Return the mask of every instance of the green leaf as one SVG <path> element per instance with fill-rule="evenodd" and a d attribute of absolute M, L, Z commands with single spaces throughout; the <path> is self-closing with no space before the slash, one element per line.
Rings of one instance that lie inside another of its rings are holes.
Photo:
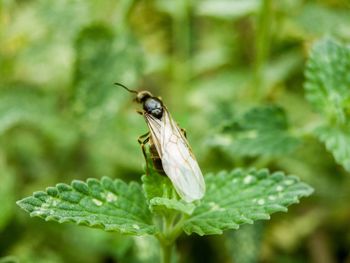
<path fill-rule="evenodd" d="M 288 124 L 286 115 L 284 110 L 277 106 L 265 106 L 251 109 L 240 118 L 238 118 L 231 123 L 225 126 L 223 135 L 228 134 L 227 140 L 223 146 L 230 154 L 243 156 L 276 155 L 285 154 L 293 151 L 299 142 L 296 138 L 292 136 L 288 130 Z M 215 146 L 215 139 L 213 143 Z"/>
<path fill-rule="evenodd" d="M 287 128 L 287 122 L 285 113 L 283 109 L 277 106 L 273 105 L 269 106 L 254 108 L 245 113 L 243 117 L 240 122 L 240 124 L 244 129 L 267 130 L 283 130 Z"/>
<path fill-rule="evenodd" d="M 313 106 L 321 112 L 327 115 L 331 119 L 337 119 L 339 123 L 344 123 L 349 120 L 350 106 L 350 48 L 330 39 L 325 39 L 316 43 L 312 49 L 307 65 L 306 72 L 305 71 L 306 79 L 305 87 L 306 91 L 306 97 Z"/>
<path fill-rule="evenodd" d="M 155 197 L 150 200 L 150 207 L 152 211 L 155 211 L 159 213 L 166 210 L 166 209 L 179 211 L 186 214 L 191 215 L 195 208 L 195 205 L 192 203 L 186 203 L 185 201 L 181 200 L 158 197 Z"/>
<path fill-rule="evenodd" d="M 319 128 L 315 131 L 319 139 L 325 144 L 327 149 L 332 153 L 337 163 L 341 164 L 349 173 L 350 171 L 350 126 L 344 127 L 338 127 L 328 125 L 330 126 L 324 126 Z"/>
<path fill-rule="evenodd" d="M 187 214 L 191 214 L 195 208 L 194 204 L 185 202 L 179 197 L 171 183 L 168 177 L 164 175 L 160 175 L 154 171 L 150 162 L 150 171 L 149 175 L 142 176 L 143 188 L 148 201 L 149 201 L 149 207 L 151 211 L 159 213 L 159 214 L 168 212 L 166 210 L 175 210 Z"/>
<path fill-rule="evenodd" d="M 230 172 L 223 171 L 216 175 L 210 174 L 205 177 L 206 181 L 207 189 L 206 195 L 195 209 L 191 217 L 185 221 L 183 228 L 187 234 L 196 233 L 200 235 L 221 234 L 223 230 L 232 229 L 238 229 L 241 224 L 252 224 L 254 220 L 266 219 L 270 219 L 270 214 L 280 211 L 286 212 L 288 206 L 294 203 L 298 203 L 301 197 L 308 196 L 313 192 L 313 189 L 305 183 L 299 182 L 298 178 L 294 176 L 286 176 L 281 172 L 277 172 L 270 174 L 268 170 L 258 170 L 245 171 L 237 169 Z"/>
<path fill-rule="evenodd" d="M 0 134 L 5 133 L 15 126 L 22 125 L 29 126 L 39 130 L 48 137 L 51 138 L 54 143 L 62 147 L 67 147 L 73 144 L 77 140 L 77 136 L 76 132 L 73 128 L 74 124 L 64 117 L 58 108 L 58 101 L 56 97 L 44 93 L 39 90 L 31 88 L 27 86 L 16 86 L 14 85 L 0 92 Z"/>
<path fill-rule="evenodd" d="M 56 221 L 60 223 L 67 222 L 73 222 L 77 224 L 101 228 L 107 231 L 116 231 L 127 234 L 139 235 L 146 234 L 155 234 L 155 228 L 152 224 L 151 214 L 148 207 L 140 185 L 134 182 L 127 184 L 120 180 L 113 180 L 107 177 L 103 177 L 101 181 L 94 179 L 88 179 L 86 183 L 81 181 L 74 180 L 71 185 L 61 184 L 57 184 L 56 187 L 50 187 L 44 192 L 36 192 L 30 197 L 25 198 L 17 202 L 18 205 L 32 216 L 37 216 L 49 221 Z"/>
<path fill-rule="evenodd" d="M 113 28 L 100 24 L 95 24 L 85 27 L 79 34 L 75 44 L 76 54 L 77 58 L 75 66 L 74 82 L 76 103 L 75 101 L 75 108 L 78 113 L 88 113 L 88 117 L 98 118 L 100 115 L 109 114 L 114 117 L 115 113 L 124 99 L 129 94 L 120 88 L 116 88 L 113 84 L 115 82 L 128 83 L 128 85 L 133 85 L 141 72 L 142 64 L 142 53 L 137 41 L 132 35 L 127 32 L 121 32 L 117 33 L 113 31 Z"/>
<path fill-rule="evenodd" d="M 350 18 L 348 9 L 336 8 L 331 8 L 331 6 L 322 5 L 322 2 L 313 2 L 305 3 L 296 16 L 291 16 L 286 18 L 293 26 L 294 30 L 291 31 L 295 34 L 295 33 L 302 34 L 302 37 L 308 39 L 312 38 L 326 35 L 330 35 L 342 38 L 349 39 L 350 35 L 349 29 L 350 25 Z"/>
<path fill-rule="evenodd" d="M 143 187 L 147 200 L 149 201 L 155 197 L 174 198 L 176 197 L 176 193 L 173 187 L 169 178 L 165 175 L 160 175 L 151 168 L 153 167 L 149 167 L 150 171 L 148 175 L 143 175 L 141 179 L 143 183 Z"/>
<path fill-rule="evenodd" d="M 87 160 L 86 167 L 91 171 L 93 176 L 103 175 L 112 176 L 115 172 L 115 167 L 127 167 L 127 169 L 138 169 L 139 158 L 135 158 L 139 152 L 134 140 L 116 140 L 116 138 L 128 138 L 132 135 L 138 136 L 137 130 L 145 124 L 135 114 L 135 118 L 118 112 L 126 102 L 132 107 L 132 96 L 122 88 L 114 86 L 113 82 L 120 82 L 132 88 L 136 88 L 136 82 L 142 69 L 143 56 L 138 42 L 131 33 L 126 30 L 116 33 L 116 27 L 96 23 L 82 28 L 75 42 L 76 57 L 73 94 L 74 98 L 74 111 L 79 117 L 79 129 L 84 134 Z M 112 143 L 116 147 L 109 147 Z M 123 4 L 118 9 L 122 8 Z"/>
<path fill-rule="evenodd" d="M 48 120 L 47 115 L 51 116 L 54 111 L 54 105 L 53 98 L 45 95 L 41 93 L 34 89 L 26 88 L 11 87 L 11 88 L 1 91 L 0 96 L 0 133 L 3 133 L 10 129 L 14 126 L 20 123 L 29 123 L 37 125 L 41 125 L 44 121 Z M 41 114 L 45 111 L 45 115 Z"/>

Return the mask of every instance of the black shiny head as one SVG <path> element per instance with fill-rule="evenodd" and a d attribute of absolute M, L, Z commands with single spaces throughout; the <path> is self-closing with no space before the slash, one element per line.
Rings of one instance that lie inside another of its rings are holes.
<path fill-rule="evenodd" d="M 146 91 L 141 91 L 137 93 L 136 101 L 139 103 L 141 103 L 143 105 L 143 109 L 149 114 L 150 114 L 156 118 L 160 119 L 163 115 L 163 105 L 161 100 L 153 96 L 150 92 Z"/>
<path fill-rule="evenodd" d="M 162 118 L 163 114 L 163 105 L 162 101 L 158 98 L 154 97 L 150 92 L 146 91 L 140 91 L 140 92 L 133 90 L 131 90 L 119 83 L 115 83 L 115 84 L 124 88 L 130 92 L 138 94 L 136 96 L 136 102 L 137 102 L 143 105 L 143 107 L 144 111 L 156 118 L 158 119 Z"/>

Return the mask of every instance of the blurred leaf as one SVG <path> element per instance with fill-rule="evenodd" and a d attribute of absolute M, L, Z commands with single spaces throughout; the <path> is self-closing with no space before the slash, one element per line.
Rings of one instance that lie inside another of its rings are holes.
<path fill-rule="evenodd" d="M 72 122 L 59 111 L 57 98 L 43 92 L 29 88 L 23 88 L 11 87 L 11 89 L 0 91 L 0 134 L 5 132 L 18 125 L 28 125 L 41 131 L 45 135 L 51 138 L 55 144 L 61 147 L 68 147 L 74 143 L 78 139 L 76 131 Z"/>
<path fill-rule="evenodd" d="M 221 126 L 223 122 L 232 119 L 233 112 L 235 112 L 238 104 L 241 103 L 241 93 L 248 88 L 247 85 L 246 79 L 251 77 L 250 73 L 246 70 L 238 70 L 233 73 L 231 69 L 226 71 L 222 71 L 216 74 L 211 74 L 207 76 L 199 78 L 193 82 L 193 89 L 188 100 L 191 106 L 198 110 L 191 113 L 194 122 L 193 129 L 199 128 L 198 135 L 203 134 L 203 130 L 209 130 L 215 127 Z"/>
<path fill-rule="evenodd" d="M 338 127 L 328 125 L 330 126 L 324 126 L 317 129 L 316 133 L 319 139 L 324 143 L 326 147 L 333 155 L 337 163 L 341 165 L 350 173 L 350 126 L 342 127 Z"/>
<path fill-rule="evenodd" d="M 126 83 L 126 85 L 132 85 L 136 83 L 136 80 L 139 76 L 142 65 L 142 53 L 136 41 L 133 36 L 126 32 L 120 32 L 116 33 L 110 28 L 106 26 L 97 24 L 84 28 L 80 33 L 76 42 L 76 60 L 74 82 L 76 104 L 75 109 L 80 113 L 87 113 L 95 119 L 106 113 L 114 115 L 120 104 L 123 99 L 119 94 L 123 93 L 126 97 L 126 92 L 120 88 L 116 88 L 112 83 L 117 82 Z"/>
<path fill-rule="evenodd" d="M 60 223 L 67 222 L 73 222 L 82 225 L 101 228 L 107 231 L 115 231 L 128 234 L 138 235 L 155 233 L 155 228 L 151 222 L 151 215 L 140 186 L 134 182 L 127 184 L 120 180 L 112 181 L 109 177 L 105 177 L 100 181 L 93 179 L 88 179 L 86 183 L 77 180 L 72 182 L 71 186 L 64 184 L 59 184 L 55 187 L 51 187 L 47 188 L 46 192 L 36 192 L 31 196 L 17 202 L 18 205 L 32 216 L 37 216 L 49 221 L 56 221 Z"/>
<path fill-rule="evenodd" d="M 207 71 L 213 70 L 222 66 L 229 62 L 230 58 L 229 53 L 227 48 L 223 47 L 219 48 L 218 47 L 214 47 L 209 50 L 210 49 L 207 49 L 197 54 L 194 58 L 194 73 L 199 75 L 204 73 Z"/>
<path fill-rule="evenodd" d="M 266 234 L 268 242 L 273 244 L 277 247 L 284 250 L 291 251 L 297 249 L 304 240 L 312 234 L 315 230 L 320 228 L 324 222 L 326 214 L 324 210 L 320 209 L 315 209 L 305 213 L 299 214 L 295 217 L 291 218 L 286 217 L 285 220 L 281 220 L 276 224 L 272 226 Z"/>
<path fill-rule="evenodd" d="M 0 133 L 6 132 L 7 130 L 20 123 L 31 123 L 35 125 L 41 124 L 45 120 L 49 119 L 46 115 L 52 114 L 54 110 L 54 102 L 52 97 L 47 96 L 44 94 L 40 94 L 34 90 L 26 89 L 17 89 L 13 89 L 0 92 Z M 41 114 L 44 112 L 46 113 L 45 115 Z"/>
<path fill-rule="evenodd" d="M 141 150 L 137 142 L 137 137 L 144 132 L 145 126 L 144 120 L 137 114 L 131 111 L 129 116 L 125 116 L 124 112 L 118 113 L 118 115 L 107 117 L 103 115 L 100 119 L 92 120 L 84 120 L 80 123 L 85 139 L 87 161 L 85 164 L 90 172 L 88 176 L 98 176 L 101 174 L 109 176 L 115 176 L 116 171 L 120 177 L 128 171 L 133 171 L 139 180 L 140 171 L 142 172 L 141 160 L 142 156 Z"/>
<path fill-rule="evenodd" d="M 212 145 L 216 145 L 218 140 L 224 148 L 226 150 L 234 155 L 247 156 L 270 155 L 276 155 L 285 154 L 293 151 L 298 144 L 298 139 L 292 136 L 288 130 L 288 126 L 286 114 L 284 110 L 277 106 L 265 106 L 251 109 L 240 118 L 238 118 L 224 127 L 223 135 L 227 134 L 230 136 L 225 140 L 220 140 L 220 134 L 216 141 L 211 142 Z"/>
<path fill-rule="evenodd" d="M 0 258 L 0 263 L 15 263 L 19 262 L 17 258 L 14 256 L 8 256 Z"/>
<path fill-rule="evenodd" d="M 306 91 L 306 97 L 313 106 L 318 109 L 321 113 L 325 113 L 330 118 L 336 118 L 340 123 L 344 123 L 349 119 L 350 109 L 350 48 L 330 39 L 323 39 L 315 44 L 311 51 L 307 66 L 305 73 L 306 79 L 305 87 Z"/>
<path fill-rule="evenodd" d="M 126 262 L 134 263 L 136 262 L 145 263 L 149 263 L 160 262 L 160 254 L 159 243 L 157 239 L 153 236 L 135 236 L 133 237 L 134 241 L 134 246 L 133 250 L 136 258 L 138 259 L 136 261 L 135 258 L 130 260 L 130 257 L 126 257 L 125 263 Z"/>
<path fill-rule="evenodd" d="M 35 15 L 40 18 L 42 24 L 49 29 L 47 32 L 50 36 L 55 38 L 55 40 L 70 40 L 76 35 L 80 28 L 91 21 L 92 19 L 91 15 L 89 11 L 89 1 L 80 0 L 72 1 L 68 0 L 64 0 L 50 3 L 44 0 L 39 0 L 37 6 L 36 10 Z M 66 38 L 62 39 L 56 35 L 51 36 L 54 32 L 59 32 L 60 35 L 64 34 Z M 69 27 L 67 27 L 67 21 L 69 21 Z"/>
<path fill-rule="evenodd" d="M 201 0 L 203 1 L 198 1 L 197 14 L 200 15 L 228 19 L 238 18 L 247 15 L 251 14 L 255 12 L 259 9 L 261 0 L 244 0 L 246 1 L 240 0 Z"/>
<path fill-rule="evenodd" d="M 268 130 L 266 131 L 275 130 L 285 130 L 288 125 L 285 112 L 281 107 L 276 106 L 272 105 L 274 106 L 269 106 L 254 108 L 245 113 L 243 117 L 240 121 L 241 126 L 242 126 L 249 130 Z"/>
<path fill-rule="evenodd" d="M 138 167 L 136 151 L 138 148 L 135 142 L 137 133 L 134 140 L 125 140 L 122 138 L 130 138 L 134 131 L 144 123 L 140 120 L 135 124 L 132 118 L 127 118 L 119 113 L 122 105 L 131 100 L 130 94 L 123 89 L 115 86 L 113 82 L 120 82 L 131 87 L 135 85 L 142 69 L 143 56 L 140 48 L 134 37 L 128 31 L 114 32 L 113 28 L 105 25 L 95 24 L 83 28 L 79 34 L 75 44 L 76 54 L 76 59 L 74 81 L 74 110 L 80 116 L 79 123 L 81 130 L 84 135 L 88 162 L 87 166 L 93 176 L 103 175 L 114 176 L 117 167 L 121 167 L 125 170 L 134 170 Z"/>
<path fill-rule="evenodd" d="M 200 235 L 221 234 L 223 230 L 232 229 L 238 229 L 241 224 L 252 224 L 254 220 L 270 219 L 270 214 L 280 211 L 287 212 L 287 206 L 299 202 L 300 197 L 309 196 L 314 190 L 305 183 L 299 182 L 298 178 L 293 176 L 286 176 L 281 172 L 277 172 L 270 174 L 267 170 L 251 171 L 234 170 L 230 172 L 223 171 L 216 175 L 210 174 L 205 177 L 208 188 L 206 194 L 189 219 L 187 219 L 184 225 L 184 230 L 187 234 L 196 233 Z"/>
<path fill-rule="evenodd" d="M 258 262 L 260 251 L 261 244 L 263 233 L 264 226 L 263 226 L 262 222 L 257 222 L 252 225 L 243 225 L 239 231 L 229 231 L 226 236 L 227 241 L 228 245 L 228 249 L 232 255 L 234 262 L 247 263 L 253 263 Z"/>
<path fill-rule="evenodd" d="M 304 37 L 309 38 L 312 36 L 319 36 L 330 35 L 340 37 L 345 37 L 350 39 L 350 21 L 349 10 L 338 8 L 327 7 L 326 5 L 322 5 L 318 3 L 314 3 L 310 2 L 305 4 L 300 10 L 297 16 L 292 16 L 291 22 L 294 23 L 303 30 Z"/>

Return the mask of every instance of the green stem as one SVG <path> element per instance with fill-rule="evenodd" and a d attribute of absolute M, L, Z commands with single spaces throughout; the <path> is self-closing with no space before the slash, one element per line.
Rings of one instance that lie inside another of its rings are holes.
<path fill-rule="evenodd" d="M 175 251 L 175 247 L 174 245 L 176 240 L 183 230 L 182 229 L 184 223 L 186 219 L 186 215 L 182 215 L 181 219 L 174 225 L 173 223 L 175 214 L 172 215 L 170 214 L 163 216 L 162 221 L 163 226 L 161 230 L 161 233 L 156 236 L 160 244 L 161 250 L 161 258 L 162 258 L 161 262 L 164 263 L 170 263 L 172 258 L 173 251 Z"/>
<path fill-rule="evenodd" d="M 166 242 L 159 240 L 161 244 L 161 248 L 162 252 L 161 256 L 162 258 L 161 262 L 164 263 L 171 263 L 172 254 L 173 248 L 174 247 L 173 243 L 169 244 L 166 243 Z"/>
<path fill-rule="evenodd" d="M 179 103 L 178 97 L 179 98 L 183 96 L 183 91 L 187 89 L 189 80 L 191 76 L 191 66 L 190 62 L 191 52 L 191 24 L 190 20 L 191 8 L 191 1 L 187 0 L 177 0 L 176 3 L 176 9 L 174 13 L 173 20 L 172 32 L 173 36 L 173 50 L 171 67 L 173 81 L 172 82 L 171 95 L 169 98 L 173 100 L 169 104 L 176 104 L 177 108 L 181 110 L 182 106 L 177 104 Z"/>
<path fill-rule="evenodd" d="M 255 42 L 256 54 L 254 74 L 255 74 L 254 79 L 254 85 L 255 95 L 261 96 L 264 92 L 263 93 L 264 83 L 264 68 L 268 57 L 270 41 L 270 32 L 272 17 L 272 0 L 263 0 L 262 3 L 257 23 L 257 30 Z"/>
<path fill-rule="evenodd" d="M 117 26 L 119 30 L 117 31 L 121 32 L 128 31 L 130 30 L 128 21 L 132 8 L 134 4 L 135 0 L 124 0 L 120 2 L 119 13 L 119 18 Z"/>

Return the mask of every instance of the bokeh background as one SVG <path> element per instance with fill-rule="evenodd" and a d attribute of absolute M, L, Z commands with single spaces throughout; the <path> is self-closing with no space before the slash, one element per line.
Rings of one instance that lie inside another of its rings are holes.
<path fill-rule="evenodd" d="M 227 231 L 224 235 L 203 237 L 183 235 L 177 242 L 179 262 L 284 262 L 288 263 L 305 262 L 325 263 L 350 262 L 350 174 L 338 165 L 322 143 L 308 132 L 309 127 L 322 118 L 305 99 L 303 86 L 305 63 L 313 43 L 326 36 L 331 36 L 343 42 L 350 42 L 350 3 L 346 0 L 230 0 L 112 0 L 101 1 L 95 0 L 0 0 L 0 262 L 58 263 L 65 262 L 157 262 L 159 255 L 158 243 L 150 237 L 131 237 L 68 224 L 61 225 L 30 217 L 16 206 L 15 201 L 56 183 L 102 176 L 140 181 L 144 163 L 137 137 L 147 131 L 143 118 L 134 112 L 138 106 L 132 101 L 133 96 L 112 83 L 120 82 L 133 89 L 146 89 L 161 97 L 178 123 L 186 129 L 190 142 L 204 174 L 239 167 L 268 167 L 271 171 L 280 170 L 296 175 L 316 189 L 313 196 L 290 208 L 288 213 L 275 213 L 271 220 L 241 227 L 240 231 Z M 262 123 L 270 123 L 279 130 L 249 127 L 251 112 L 258 112 Z"/>

